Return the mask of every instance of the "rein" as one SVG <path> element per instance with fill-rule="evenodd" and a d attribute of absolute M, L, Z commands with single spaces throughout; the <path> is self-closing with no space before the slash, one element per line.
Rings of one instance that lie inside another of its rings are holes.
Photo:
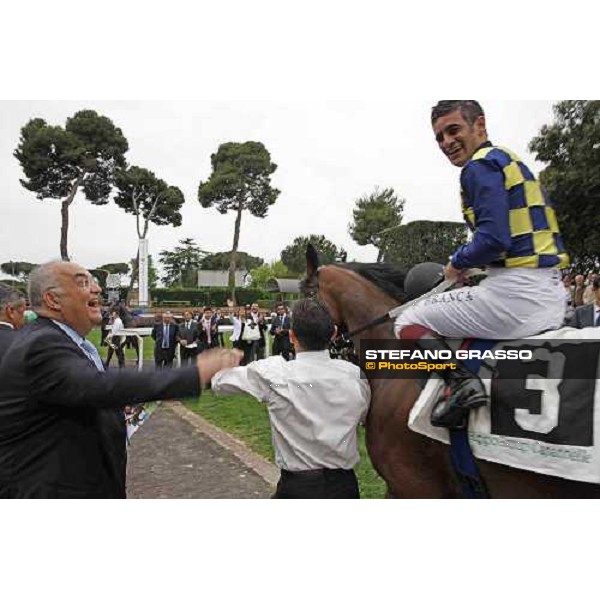
<path fill-rule="evenodd" d="M 331 345 L 336 349 L 349 348 L 353 346 L 353 342 L 351 338 L 360 333 L 370 328 L 384 323 L 392 317 L 387 313 L 379 317 L 358 328 L 348 332 L 341 333 L 332 340 Z"/>

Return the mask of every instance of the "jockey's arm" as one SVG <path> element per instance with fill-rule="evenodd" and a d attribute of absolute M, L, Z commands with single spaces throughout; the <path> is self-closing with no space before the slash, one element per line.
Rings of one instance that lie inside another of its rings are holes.
<path fill-rule="evenodd" d="M 475 223 L 475 228 L 473 236 L 470 242 L 460 247 L 452 256 L 450 261 L 453 268 L 459 270 L 483 266 L 501 258 L 504 252 L 510 248 L 511 240 L 509 221 L 509 208 L 504 176 L 502 172 L 486 162 L 479 160 L 471 163 L 464 169 L 461 175 L 461 184 L 467 198 L 472 199 L 472 205 Z"/>

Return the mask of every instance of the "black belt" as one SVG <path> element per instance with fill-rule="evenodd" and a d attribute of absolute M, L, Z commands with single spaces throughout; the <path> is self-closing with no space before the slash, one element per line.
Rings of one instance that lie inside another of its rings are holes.
<path fill-rule="evenodd" d="M 281 469 L 281 476 L 287 478 L 310 479 L 315 479 L 332 475 L 345 475 L 354 474 L 354 469 L 343 469 L 339 468 L 335 469 L 327 468 L 321 468 L 319 469 L 297 471 L 290 471 Z"/>

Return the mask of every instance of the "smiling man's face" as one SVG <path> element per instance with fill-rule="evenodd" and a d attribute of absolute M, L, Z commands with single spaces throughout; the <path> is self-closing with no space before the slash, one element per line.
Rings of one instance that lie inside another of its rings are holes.
<path fill-rule="evenodd" d="M 59 285 L 46 291 L 44 295 L 47 303 L 54 313 L 58 313 L 58 319 L 68 325 L 81 335 L 86 336 L 95 325 L 101 325 L 102 321 L 100 295 L 102 290 L 90 273 L 83 267 L 74 263 L 60 263 L 56 268 L 57 281 Z"/>
<path fill-rule="evenodd" d="M 438 118 L 433 124 L 434 134 L 439 147 L 454 166 L 463 167 L 470 159 L 478 148 L 487 141 L 487 135 L 484 116 L 479 116 L 471 126 L 467 121 L 459 109 Z"/>

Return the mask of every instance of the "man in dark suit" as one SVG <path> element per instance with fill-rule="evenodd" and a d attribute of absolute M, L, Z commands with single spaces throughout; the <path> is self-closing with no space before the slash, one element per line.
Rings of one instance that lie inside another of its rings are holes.
<path fill-rule="evenodd" d="M 0 284 L 0 362 L 13 341 L 17 329 L 20 329 L 24 324 L 24 316 L 26 305 L 25 299 L 19 292 L 4 284 Z"/>
<path fill-rule="evenodd" d="M 569 324 L 574 327 L 581 328 L 596 326 L 596 327 L 600 326 L 600 278 L 597 277 L 592 284 L 592 288 L 594 295 L 594 302 L 592 303 L 577 307 L 573 316 Z"/>
<path fill-rule="evenodd" d="M 0 498 L 124 498 L 126 494 L 125 482 L 126 456 L 126 426 L 122 410 L 124 406 L 144 401 L 198 396 L 203 382 L 208 382 L 217 371 L 239 361 L 239 353 L 235 350 L 206 353 L 191 367 L 175 371 L 139 372 L 132 370 L 104 371 L 98 352 L 84 336 L 101 323 L 100 288 L 87 270 L 74 263 L 58 261 L 39 266 L 30 275 L 30 303 L 40 317 L 17 336 L 0 368 Z"/>
<path fill-rule="evenodd" d="M 290 319 L 285 306 L 286 305 L 280 304 L 277 307 L 277 315 L 272 321 L 270 329 L 270 334 L 274 337 L 272 351 L 272 355 L 280 355 L 286 360 L 290 360 L 290 354 L 292 350 L 292 347 L 289 336 L 290 326 Z"/>
<path fill-rule="evenodd" d="M 155 342 L 154 354 L 155 364 L 156 368 L 171 367 L 175 356 L 176 345 L 178 342 L 178 326 L 173 320 L 171 312 L 167 311 L 162 314 L 162 322 L 155 324 L 151 335 Z"/>
<path fill-rule="evenodd" d="M 218 347 L 219 343 L 218 339 L 217 324 L 213 319 L 212 309 L 209 307 L 205 307 L 203 311 L 203 315 L 198 323 L 198 327 L 200 343 L 200 352 L 201 352 L 207 349 Z"/>
<path fill-rule="evenodd" d="M 178 336 L 180 345 L 181 359 L 182 366 L 189 364 L 194 360 L 198 353 L 198 344 L 199 336 L 198 323 L 192 319 L 192 313 L 189 311 L 185 311 L 183 315 L 184 319 L 178 326 Z"/>

